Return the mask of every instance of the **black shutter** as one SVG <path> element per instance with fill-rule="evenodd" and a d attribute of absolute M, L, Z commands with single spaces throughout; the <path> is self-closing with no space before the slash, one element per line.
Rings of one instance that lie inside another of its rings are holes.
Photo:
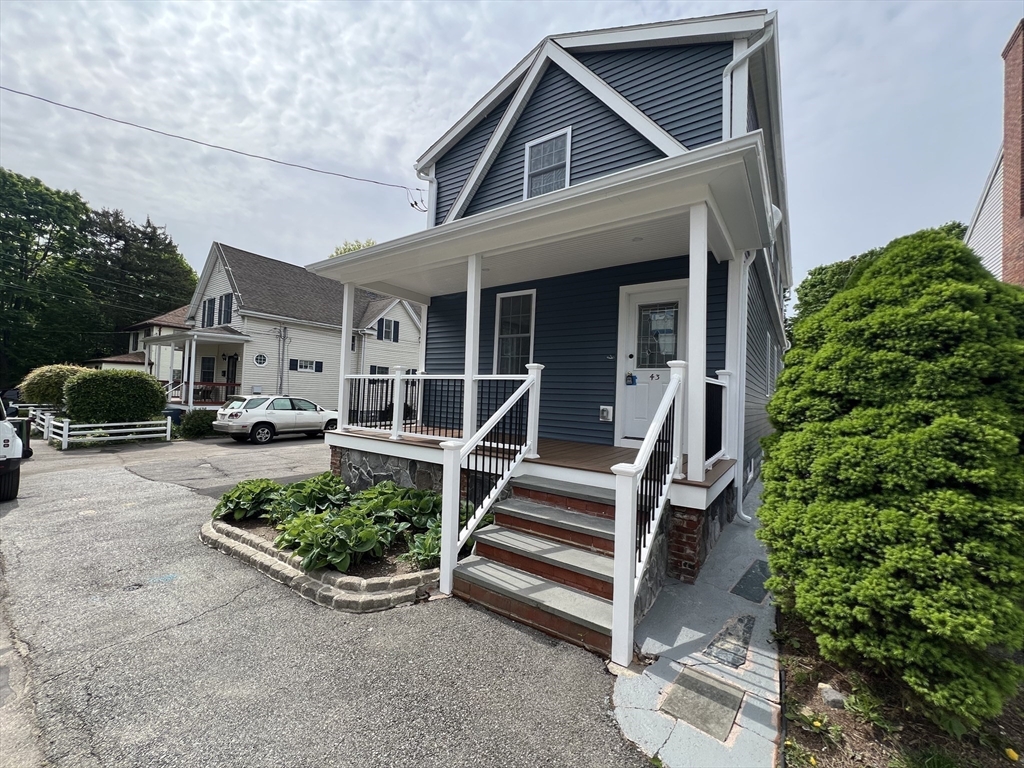
<path fill-rule="evenodd" d="M 298 371 L 298 359 L 289 359 L 289 371 Z"/>
<path fill-rule="evenodd" d="M 384 319 L 382 318 L 378 320 L 377 327 L 377 340 L 384 340 Z"/>
<path fill-rule="evenodd" d="M 224 295 L 223 299 L 224 307 L 224 317 L 222 321 L 224 324 L 228 324 L 232 321 L 233 307 L 233 294 L 229 293 Z"/>
<path fill-rule="evenodd" d="M 397 343 L 399 340 L 399 321 L 393 321 L 393 335 L 392 340 Z"/>
<path fill-rule="evenodd" d="M 314 372 L 319 373 L 323 372 L 323 361 L 315 361 L 314 366 Z"/>
<path fill-rule="evenodd" d="M 221 325 L 224 321 L 223 318 L 224 300 L 222 295 L 217 302 L 217 325 Z"/>

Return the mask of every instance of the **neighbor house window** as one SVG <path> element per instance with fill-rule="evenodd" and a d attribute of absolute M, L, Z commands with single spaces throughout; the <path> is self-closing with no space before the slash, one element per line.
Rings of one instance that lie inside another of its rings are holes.
<path fill-rule="evenodd" d="M 297 370 L 302 371 L 314 371 L 315 365 L 315 361 L 311 360 L 298 359 L 298 366 Z"/>
<path fill-rule="evenodd" d="M 260 353 L 254 356 L 254 362 L 257 367 L 263 367 L 267 365 L 268 359 L 266 355 L 262 353 Z"/>
<path fill-rule="evenodd" d="M 131 349 L 130 351 L 134 352 L 138 350 L 139 346 L 139 332 L 132 332 L 131 337 Z"/>
<path fill-rule="evenodd" d="M 526 374 L 525 365 L 532 362 L 535 290 L 497 295 L 494 374 L 506 374 L 519 375 Z"/>
<path fill-rule="evenodd" d="M 202 327 L 212 327 L 215 325 L 216 311 L 216 298 L 211 298 L 204 301 L 203 306 L 203 316 Z"/>
<path fill-rule="evenodd" d="M 153 329 L 152 327 L 148 327 L 144 329 L 143 336 L 146 338 L 151 337 L 153 334 Z"/>
<path fill-rule="evenodd" d="M 231 322 L 233 307 L 233 293 L 227 293 L 220 297 L 218 305 L 218 316 L 217 325 L 229 324 Z"/>
<path fill-rule="evenodd" d="M 351 339 L 351 343 L 350 350 L 354 352 L 356 349 L 356 336 L 352 335 Z"/>
<path fill-rule="evenodd" d="M 389 375 L 389 366 L 384 366 L 370 365 L 370 375 Z"/>
<path fill-rule="evenodd" d="M 382 318 L 378 320 L 377 335 L 378 340 L 383 340 L 399 342 L 399 321 Z"/>
<path fill-rule="evenodd" d="M 530 198 L 568 187 L 570 166 L 569 158 L 571 139 L 571 128 L 542 138 L 526 144 L 524 191 L 524 198 Z"/>
<path fill-rule="evenodd" d="M 201 371 L 200 382 L 213 382 L 215 379 L 215 357 L 201 357 Z"/>

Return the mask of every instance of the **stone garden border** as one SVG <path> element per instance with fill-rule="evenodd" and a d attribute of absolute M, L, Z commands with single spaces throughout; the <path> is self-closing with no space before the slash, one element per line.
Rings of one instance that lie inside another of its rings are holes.
<path fill-rule="evenodd" d="M 305 572 L 301 567 L 302 558 L 274 547 L 272 542 L 218 520 L 211 520 L 204 524 L 200 532 L 200 540 L 208 546 L 238 559 L 299 593 L 302 597 L 335 610 L 358 613 L 374 612 L 424 599 L 438 586 L 440 569 L 432 569 L 406 574 L 365 579 L 323 569 Z"/>

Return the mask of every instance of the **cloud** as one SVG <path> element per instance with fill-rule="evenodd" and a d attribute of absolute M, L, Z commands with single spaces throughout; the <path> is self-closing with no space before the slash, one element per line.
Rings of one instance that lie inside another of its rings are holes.
<path fill-rule="evenodd" d="M 416 158 L 547 34 L 718 13 L 748 7 L 737 3 L 173 3 L 38 3 L 7 0 L 0 25 L 0 68 L 3 84 L 157 128 L 299 163 L 416 187 L 422 185 L 411 168 Z M 791 221 L 796 272 L 858 252 L 916 228 L 970 215 L 1000 140 L 1001 49 L 1019 16 L 1018 2 L 979 4 L 781 3 L 779 8 Z M 403 192 L 283 168 L 144 133 L 4 93 L 0 98 L 0 164 L 18 172 L 38 176 L 52 186 L 78 189 L 92 205 L 121 208 L 131 217 L 165 224 L 193 265 L 201 266 L 213 239 L 302 264 L 325 257 L 341 240 L 371 237 L 381 242 L 425 227 L 425 215 L 410 209 Z"/>

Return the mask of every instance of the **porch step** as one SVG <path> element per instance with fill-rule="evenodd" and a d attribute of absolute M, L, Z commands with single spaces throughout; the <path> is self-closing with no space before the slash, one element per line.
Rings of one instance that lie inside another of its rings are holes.
<path fill-rule="evenodd" d="M 494 561 L 517 568 L 558 583 L 576 588 L 605 599 L 612 600 L 614 561 L 611 556 L 565 544 L 520 531 L 506 528 L 499 525 L 491 525 L 477 531 L 474 535 L 476 543 L 475 553 Z"/>
<path fill-rule="evenodd" d="M 522 476 L 511 481 L 514 496 L 599 517 L 614 518 L 615 492 L 611 489 L 559 480 L 529 476 Z"/>
<path fill-rule="evenodd" d="M 459 562 L 454 571 L 454 593 L 467 601 L 477 603 L 495 612 L 554 636 L 606 656 L 610 654 L 611 640 L 612 605 L 610 601 L 486 558 L 474 555 Z"/>
<path fill-rule="evenodd" d="M 548 539 L 599 552 L 610 553 L 614 552 L 614 520 L 556 507 L 530 500 L 514 497 L 495 504 L 493 508 L 496 523 L 503 527 L 531 533 Z"/>

